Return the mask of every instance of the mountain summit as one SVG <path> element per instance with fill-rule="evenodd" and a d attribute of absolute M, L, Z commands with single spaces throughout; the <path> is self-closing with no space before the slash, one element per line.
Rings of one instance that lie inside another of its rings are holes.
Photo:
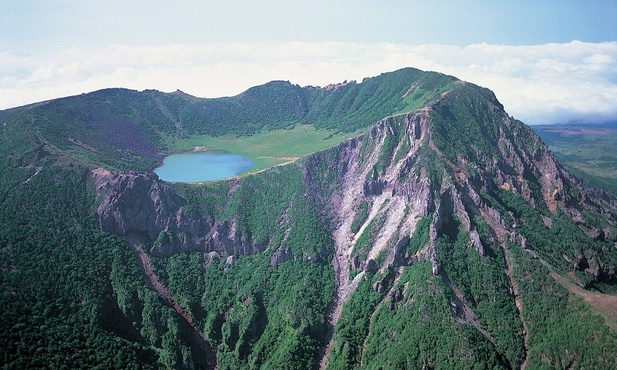
<path fill-rule="evenodd" d="M 30 367 L 46 364 L 90 367 L 251 368 L 614 368 L 617 364 L 617 307 L 615 267 L 617 263 L 617 203 L 606 194 L 589 188 L 565 171 L 531 129 L 508 115 L 491 91 L 446 75 L 406 69 L 355 82 L 319 87 L 301 87 L 277 80 L 226 99 L 199 99 L 185 95 L 111 89 L 0 112 L 3 140 L 0 253 L 3 358 L 7 366 Z M 243 137 L 292 128 L 301 123 L 327 133 L 347 133 L 337 145 L 307 154 L 288 164 L 241 177 L 204 184 L 169 184 L 149 172 L 170 148 L 171 139 L 192 142 L 202 136 L 233 135 Z"/>

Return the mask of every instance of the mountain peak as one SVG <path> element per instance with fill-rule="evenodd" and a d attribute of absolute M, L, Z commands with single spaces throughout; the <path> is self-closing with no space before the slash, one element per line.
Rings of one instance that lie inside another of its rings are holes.
<path fill-rule="evenodd" d="M 213 99 L 188 98 L 178 94 L 109 90 L 58 100 L 44 106 L 0 112 L 2 131 L 0 215 L 0 271 L 4 288 L 2 340 L 6 361 L 21 367 L 35 366 L 37 360 L 60 366 L 57 352 L 69 343 L 83 343 L 72 356 L 81 367 L 93 367 L 91 357 L 110 347 L 122 355 L 107 367 L 302 368 L 434 368 L 617 367 L 617 342 L 613 334 L 617 260 L 617 204 L 612 197 L 589 189 L 566 171 L 529 127 L 509 116 L 491 91 L 452 77 L 409 68 L 328 89 L 300 87 L 284 81 L 273 81 L 232 97 Z M 173 184 L 162 181 L 150 170 L 170 149 L 216 139 L 247 141 L 302 133 L 307 141 L 309 131 L 323 133 L 322 141 L 339 134 L 337 141 L 309 152 L 292 162 L 235 178 L 203 184 Z M 21 356 L 14 338 L 55 337 L 61 327 L 67 338 L 41 347 L 36 356 Z M 11 324 L 34 320 L 32 325 Z"/>

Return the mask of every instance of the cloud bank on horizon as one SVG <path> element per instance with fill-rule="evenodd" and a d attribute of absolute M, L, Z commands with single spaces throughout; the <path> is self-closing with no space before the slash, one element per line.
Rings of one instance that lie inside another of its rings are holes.
<path fill-rule="evenodd" d="M 436 0 L 432 2 L 389 0 L 378 2 L 367 0 L 327 1 L 229 0 L 221 1 L 107 0 L 103 2 L 86 2 L 79 0 L 0 0 L 0 109 L 111 87 L 172 91 L 178 89 L 200 97 L 217 97 L 237 94 L 250 87 L 277 79 L 289 80 L 300 85 L 324 85 L 353 79 L 357 80 L 405 67 L 442 72 L 492 89 L 511 115 L 530 124 L 617 121 L 617 0 L 523 0 L 515 2 Z"/>
<path fill-rule="evenodd" d="M 38 53 L 24 54 L 0 52 L 0 109 L 111 87 L 122 87 L 139 90 L 148 89 L 171 91 L 178 89 L 199 97 L 215 97 L 235 95 L 251 87 L 273 80 L 286 80 L 301 85 L 323 85 L 349 80 L 356 80 L 405 67 L 412 67 L 449 74 L 493 90 L 511 115 L 529 124 L 617 121 L 617 42 L 589 43 L 575 41 L 529 46 L 512 46 L 481 44 L 462 46 L 437 44 L 411 45 L 391 43 L 303 42 L 242 42 L 155 46 L 110 45 L 93 50 L 76 47 Z"/>

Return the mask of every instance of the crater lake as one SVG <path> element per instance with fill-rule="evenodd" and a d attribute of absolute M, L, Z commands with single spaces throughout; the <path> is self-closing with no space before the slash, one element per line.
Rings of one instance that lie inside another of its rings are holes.
<path fill-rule="evenodd" d="M 204 152 L 194 152 L 170 155 L 164 158 L 162 166 L 156 168 L 154 172 L 158 175 L 160 179 L 170 182 L 184 182 L 191 183 L 196 182 L 211 181 L 236 176 L 252 168 L 254 163 L 243 156 L 226 152 L 214 151 L 208 151 Z"/>

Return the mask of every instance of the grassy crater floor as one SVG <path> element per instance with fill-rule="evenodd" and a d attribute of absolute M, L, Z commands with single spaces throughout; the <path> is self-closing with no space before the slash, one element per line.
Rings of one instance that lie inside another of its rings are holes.
<path fill-rule="evenodd" d="M 198 135 L 187 138 L 180 138 L 169 136 L 165 138 L 166 146 L 170 149 L 168 154 L 194 151 L 219 150 L 241 155 L 254 162 L 254 166 L 246 173 L 254 173 L 275 166 L 291 162 L 302 156 L 331 147 L 360 133 L 360 131 L 348 133 L 338 133 L 330 130 L 318 129 L 310 125 L 298 124 L 288 129 L 281 129 L 272 131 L 262 132 L 249 136 L 224 135 L 220 136 Z"/>

